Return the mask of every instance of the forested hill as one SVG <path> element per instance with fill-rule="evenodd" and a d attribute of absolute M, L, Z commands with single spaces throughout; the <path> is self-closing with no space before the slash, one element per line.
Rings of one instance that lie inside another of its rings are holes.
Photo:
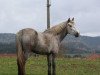
<path fill-rule="evenodd" d="M 5 53 L 15 53 L 16 51 L 15 38 L 15 34 L 9 33 L 1 33 L 0 36 L 0 54 Z"/>
<path fill-rule="evenodd" d="M 93 52 L 100 53 L 100 37 L 95 37 L 81 36 L 77 38 L 73 37 L 75 36 L 68 36 L 70 35 L 66 36 L 66 38 L 62 41 L 61 48 L 64 52 L 65 53 L 76 54 L 74 53 L 78 54 L 77 53 L 83 54 L 81 53 L 88 53 Z M 15 53 L 16 51 L 15 36 L 15 34 L 9 33 L 1 33 L 0 36 L 0 51 L 1 55 L 3 53 Z"/>
<path fill-rule="evenodd" d="M 65 36 L 67 37 L 63 40 L 62 45 L 63 49 L 65 52 L 66 54 L 66 52 L 69 53 L 91 53 L 95 52 L 96 53 L 100 53 L 100 37 L 99 36 L 97 37 L 81 36 L 77 38 L 76 38 L 73 36 Z M 67 49 L 67 50 L 66 51 L 66 49 Z"/>

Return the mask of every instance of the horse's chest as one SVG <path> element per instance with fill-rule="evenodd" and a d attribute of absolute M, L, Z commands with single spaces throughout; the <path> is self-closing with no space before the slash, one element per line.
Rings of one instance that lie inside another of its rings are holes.
<path fill-rule="evenodd" d="M 51 41 L 50 45 L 49 50 L 54 53 L 58 53 L 59 49 L 59 41 L 55 38 L 54 37 Z"/>

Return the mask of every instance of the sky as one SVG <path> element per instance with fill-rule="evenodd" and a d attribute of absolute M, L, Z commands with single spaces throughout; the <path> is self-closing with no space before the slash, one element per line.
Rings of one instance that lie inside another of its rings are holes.
<path fill-rule="evenodd" d="M 40 32 L 44 31 L 47 27 L 45 26 L 47 25 L 46 22 L 47 17 L 46 14 L 46 4 L 47 0 L 0 0 L 0 33 L 16 33 L 20 30 L 24 28 L 31 28 L 35 29 L 35 30 Z M 50 6 L 51 12 L 51 27 L 64 21 L 68 21 L 67 20 L 69 17 L 72 18 L 74 17 L 75 19 L 75 24 L 76 28 L 80 31 L 80 34 L 90 36 L 100 36 L 100 0 L 50 0 L 51 2 L 51 8 Z"/>

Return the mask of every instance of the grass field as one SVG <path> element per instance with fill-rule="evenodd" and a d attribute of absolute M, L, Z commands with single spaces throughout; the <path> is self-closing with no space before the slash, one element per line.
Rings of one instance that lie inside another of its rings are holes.
<path fill-rule="evenodd" d="M 59 58 L 55 59 L 58 61 L 56 61 L 57 65 L 56 63 L 57 71 L 57 75 L 100 75 L 100 59 L 96 60 L 92 60 L 80 59 L 75 59 L 69 58 L 71 59 L 63 58 Z M 40 56 L 38 57 L 33 57 L 29 58 L 29 59 L 26 64 L 26 74 L 29 75 L 47 75 L 47 64 L 46 57 Z M 17 75 L 17 68 L 16 61 L 16 57 L 0 57 L 0 75 Z"/>

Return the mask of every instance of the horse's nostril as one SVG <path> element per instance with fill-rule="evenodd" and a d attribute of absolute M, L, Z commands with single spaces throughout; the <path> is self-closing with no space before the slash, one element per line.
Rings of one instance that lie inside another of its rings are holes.
<path fill-rule="evenodd" d="M 77 33 L 76 32 L 75 37 L 79 37 L 79 33 Z"/>

